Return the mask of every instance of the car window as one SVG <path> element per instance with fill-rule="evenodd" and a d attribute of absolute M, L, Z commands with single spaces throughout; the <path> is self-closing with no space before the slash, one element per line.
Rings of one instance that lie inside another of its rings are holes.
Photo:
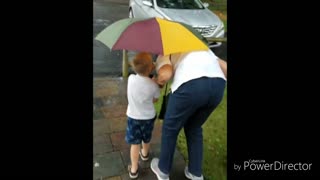
<path fill-rule="evenodd" d="M 204 9 L 204 8 L 201 3 L 197 0 L 157 0 L 157 6 L 162 8 L 177 9 Z"/>
<path fill-rule="evenodd" d="M 146 0 L 144 1 L 149 1 L 153 6 L 153 0 Z"/>

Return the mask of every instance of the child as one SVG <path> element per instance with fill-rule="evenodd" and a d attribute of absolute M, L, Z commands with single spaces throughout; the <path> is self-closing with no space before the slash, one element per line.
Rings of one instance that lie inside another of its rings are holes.
<path fill-rule="evenodd" d="M 131 144 L 130 154 L 131 162 L 131 166 L 129 166 L 129 175 L 131 179 L 137 178 L 139 173 L 138 166 L 139 154 L 143 161 L 147 161 L 149 158 L 149 152 L 150 142 L 154 125 L 154 122 L 156 118 L 156 112 L 153 103 L 157 101 L 157 100 L 160 95 L 160 90 L 157 84 L 149 76 L 155 67 L 153 63 L 151 54 L 145 53 L 138 53 L 132 61 L 133 69 L 137 74 L 131 74 L 128 79 L 128 84 L 127 93 L 128 101 L 127 114 L 128 118 L 127 123 L 126 135 L 125 139 L 128 144 Z M 140 149 L 140 144 L 142 144 L 142 149 Z"/>

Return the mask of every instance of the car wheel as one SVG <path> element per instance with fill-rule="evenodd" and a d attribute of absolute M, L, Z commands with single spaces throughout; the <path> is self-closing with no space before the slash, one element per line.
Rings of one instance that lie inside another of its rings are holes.
<path fill-rule="evenodd" d="M 130 8 L 129 13 L 129 18 L 134 18 L 133 12 Z"/>

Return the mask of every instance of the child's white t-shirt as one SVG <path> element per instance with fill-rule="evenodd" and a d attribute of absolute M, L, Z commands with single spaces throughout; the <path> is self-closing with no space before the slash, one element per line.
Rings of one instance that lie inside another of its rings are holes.
<path fill-rule="evenodd" d="M 159 98 L 160 94 L 160 89 L 158 85 L 148 77 L 142 76 L 138 74 L 137 75 L 131 74 L 128 79 L 127 96 L 128 100 L 127 115 L 128 116 L 135 119 L 142 120 L 146 120 L 151 119 L 155 117 L 156 113 L 153 102 L 153 98 Z"/>

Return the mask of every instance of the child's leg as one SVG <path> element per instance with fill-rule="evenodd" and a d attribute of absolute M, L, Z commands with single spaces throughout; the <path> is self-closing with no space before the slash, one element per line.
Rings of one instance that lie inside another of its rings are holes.
<path fill-rule="evenodd" d="M 147 156 L 149 151 L 150 145 L 150 143 L 146 143 L 142 142 L 142 154 L 143 156 Z"/>
<path fill-rule="evenodd" d="M 134 173 L 137 171 L 138 167 L 139 153 L 140 149 L 140 145 L 138 144 L 133 144 L 132 143 L 130 152 L 131 162 L 131 172 Z"/>
<path fill-rule="evenodd" d="M 145 121 L 146 123 L 144 125 L 144 131 L 142 137 L 143 137 L 142 140 L 142 151 L 141 151 L 143 156 L 148 156 L 149 151 L 150 147 L 150 143 L 152 136 L 152 132 L 154 128 L 154 122 L 155 124 L 156 115 L 155 117 L 147 121 Z"/>

